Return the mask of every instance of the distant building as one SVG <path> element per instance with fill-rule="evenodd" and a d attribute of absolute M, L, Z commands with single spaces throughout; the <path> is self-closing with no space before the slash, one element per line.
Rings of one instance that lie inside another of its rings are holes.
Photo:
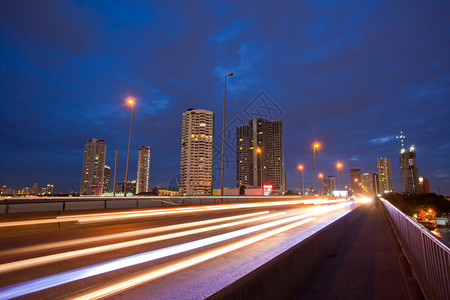
<path fill-rule="evenodd" d="M 353 194 L 360 194 L 361 192 L 361 183 L 362 185 L 361 178 L 361 169 L 358 167 L 351 167 L 350 170 L 351 187 Z"/>
<path fill-rule="evenodd" d="M 393 191 L 393 183 L 392 178 L 391 163 L 389 158 L 386 158 L 382 157 L 377 159 L 377 166 L 379 181 L 379 185 L 382 193 L 391 192 Z"/>
<path fill-rule="evenodd" d="M 411 146 L 409 152 L 402 147 L 400 154 L 400 162 L 402 185 L 403 189 L 403 193 L 414 194 L 419 194 L 420 192 L 418 173 L 418 169 L 417 169 L 415 160 L 416 154 L 414 146 Z"/>
<path fill-rule="evenodd" d="M 175 196 L 179 196 L 179 189 L 177 188 L 166 187 L 162 187 L 158 189 L 158 195 L 161 196 L 171 196 L 171 197 Z"/>
<path fill-rule="evenodd" d="M 38 195 L 39 193 L 39 187 L 38 183 L 34 183 L 34 184 L 30 193 L 30 194 L 34 195 Z"/>
<path fill-rule="evenodd" d="M 282 121 L 269 121 L 263 118 L 251 118 L 248 125 L 241 125 L 236 128 L 237 140 L 237 175 L 236 179 L 237 187 L 248 185 L 257 186 L 261 187 L 261 182 L 265 185 L 272 185 L 273 190 L 277 190 L 282 192 L 286 191 L 286 178 L 284 160 L 284 150 L 283 127 Z"/>
<path fill-rule="evenodd" d="M 379 185 L 379 177 L 377 173 L 373 172 L 372 174 L 373 192 L 375 196 L 381 194 L 382 194 Z"/>
<path fill-rule="evenodd" d="M 134 181 L 128 181 L 127 186 L 127 194 L 136 194 L 136 180 L 132 180 Z M 117 185 L 117 193 L 119 194 L 123 194 L 124 192 L 125 185 L 125 181 L 121 182 L 120 181 Z"/>
<path fill-rule="evenodd" d="M 323 179 L 322 184 L 323 194 L 330 196 L 334 195 L 333 194 L 333 191 L 336 190 L 336 180 L 335 176 L 328 176 L 328 177 Z"/>
<path fill-rule="evenodd" d="M 112 172 L 110 167 L 106 165 L 104 167 L 103 187 L 103 194 L 110 193 L 111 193 L 111 174 Z"/>
<path fill-rule="evenodd" d="M 136 186 L 136 192 L 137 194 L 145 192 L 150 192 L 149 183 L 150 166 L 151 158 L 150 146 L 141 146 L 139 150 L 138 159 L 137 173 Z"/>
<path fill-rule="evenodd" d="M 426 194 L 430 193 L 430 185 L 428 179 L 425 178 L 421 176 L 419 178 L 419 182 L 420 190 L 421 194 Z"/>
<path fill-rule="evenodd" d="M 210 111 L 202 109 L 189 109 L 183 113 L 182 120 L 181 154 L 180 175 L 180 195 L 212 195 L 213 165 L 214 117 L 214 113 Z"/>
<path fill-rule="evenodd" d="M 49 194 L 50 195 L 54 193 L 54 186 L 51 184 L 47 184 L 46 189 L 46 194 Z"/>
<path fill-rule="evenodd" d="M 364 173 L 361 175 L 361 179 L 362 185 L 366 187 L 368 195 L 372 196 L 376 195 L 374 193 L 373 181 L 373 177 L 372 174 L 368 173 Z"/>
<path fill-rule="evenodd" d="M 101 195 L 103 191 L 103 183 L 104 171 L 106 152 L 106 144 L 104 140 L 98 140 L 94 138 L 91 140 L 89 140 L 85 146 L 83 165 L 80 194 L 85 195 Z"/>

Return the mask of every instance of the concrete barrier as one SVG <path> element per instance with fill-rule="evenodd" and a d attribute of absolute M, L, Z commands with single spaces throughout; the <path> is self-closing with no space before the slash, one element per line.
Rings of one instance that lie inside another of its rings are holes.
<path fill-rule="evenodd" d="M 52 202 L 50 203 L 27 203 L 9 204 L 8 213 L 27 212 L 37 212 L 52 211 L 56 211 L 63 210 L 64 203 L 62 202 Z"/>
<path fill-rule="evenodd" d="M 66 202 L 65 205 L 65 210 L 75 210 L 94 209 L 101 209 L 105 208 L 105 201 L 83 201 L 81 202 Z"/>
<path fill-rule="evenodd" d="M 330 250 L 336 247 L 337 243 L 350 227 L 353 222 L 361 215 L 363 207 L 359 207 L 349 213 L 306 239 L 257 269 L 211 296 L 207 299 L 228 299 L 232 300 L 265 299 L 290 299 L 302 282 L 313 270 Z"/>

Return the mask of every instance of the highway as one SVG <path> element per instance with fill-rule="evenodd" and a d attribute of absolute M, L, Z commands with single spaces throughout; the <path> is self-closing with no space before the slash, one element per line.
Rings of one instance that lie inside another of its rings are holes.
<path fill-rule="evenodd" d="M 206 298 L 257 268 L 350 211 L 359 205 L 345 199 L 330 200 L 314 198 L 310 200 L 284 201 L 182 207 L 158 209 L 126 210 L 119 212 L 86 213 L 46 219 L 0 222 L 0 227 L 5 228 L 55 222 L 71 224 L 62 230 L 12 236 L 0 238 L 0 299 L 20 298 L 27 299 L 99 299 L 103 298 L 162 299 L 193 299 Z"/>

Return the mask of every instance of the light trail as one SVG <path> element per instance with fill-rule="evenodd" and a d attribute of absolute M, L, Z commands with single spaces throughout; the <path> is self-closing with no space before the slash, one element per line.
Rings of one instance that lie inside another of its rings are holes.
<path fill-rule="evenodd" d="M 269 211 L 263 211 L 254 213 L 233 216 L 192 222 L 185 223 L 165 226 L 147 229 L 119 233 L 93 237 L 76 239 L 43 244 L 0 251 L 0 256 L 3 255 L 19 254 L 34 251 L 39 251 L 49 249 L 53 249 L 95 242 L 103 241 L 111 239 L 133 237 L 141 235 L 151 234 L 164 232 L 174 230 L 183 229 L 191 227 L 201 226 L 216 223 L 224 222 L 241 218 L 251 217 L 269 213 Z"/>
<path fill-rule="evenodd" d="M 297 216 L 281 219 L 258 225 L 194 241 L 134 255 L 110 261 L 65 272 L 48 276 L 9 286 L 0 289 L 0 299 L 6 298 L 6 299 L 23 296 L 32 293 L 64 284 L 78 280 L 90 277 L 132 266 L 152 261 L 162 258 L 189 251 L 252 233 L 262 230 L 307 218 L 311 216 L 302 214 Z"/>
<path fill-rule="evenodd" d="M 100 289 L 74 298 L 74 299 L 78 300 L 99 299 L 113 295 L 133 287 L 184 269 L 211 259 L 238 249 L 249 245 L 264 239 L 283 232 L 305 224 L 314 220 L 314 216 L 306 219 L 272 230 L 238 242 L 213 250 L 207 252 L 181 261 L 182 262 L 173 263 L 167 266 L 148 272 L 144 274 L 127 279 L 115 284 L 110 285 Z"/>
<path fill-rule="evenodd" d="M 239 225 L 275 217 L 286 214 L 284 211 L 279 213 L 276 213 L 259 217 L 232 222 L 218 225 L 195 229 L 156 236 L 130 241 L 95 247 L 84 249 L 60 253 L 44 256 L 27 259 L 8 263 L 0 264 L 0 274 L 45 264 L 62 261 L 79 257 L 86 255 L 91 255 L 109 251 L 121 249 L 129 247 L 152 243 L 154 242 L 172 239 L 196 234 Z"/>
<path fill-rule="evenodd" d="M 114 212 L 108 213 L 86 214 L 66 216 L 59 216 L 54 219 L 30 220 L 24 221 L 4 222 L 0 222 L 0 227 L 5 227 L 22 226 L 40 224 L 64 222 L 93 223 L 113 221 L 128 219 L 144 218 L 156 216 L 180 214 L 226 210 L 252 208 L 257 208 L 273 206 L 293 205 L 302 204 L 312 204 L 316 205 L 321 204 L 328 204 L 346 201 L 346 199 L 322 199 L 305 200 L 291 200 L 281 201 L 261 202 L 234 204 L 211 205 L 203 206 L 177 208 L 171 208 L 133 211 L 127 212 Z"/>

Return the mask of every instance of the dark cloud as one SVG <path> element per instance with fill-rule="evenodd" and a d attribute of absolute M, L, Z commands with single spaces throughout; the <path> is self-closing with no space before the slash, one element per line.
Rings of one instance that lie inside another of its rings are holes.
<path fill-rule="evenodd" d="M 0 54 L 2 58 L 0 73 L 1 121 L 1 183 L 17 188 L 37 181 L 41 184 L 54 183 L 58 191 L 78 190 L 84 143 L 93 137 L 105 139 L 108 147 L 107 164 L 114 165 L 114 149 L 119 149 L 118 179 L 124 178 L 130 110 L 123 101 L 129 95 L 137 98 L 133 132 L 130 175 L 136 172 L 137 149 L 142 145 L 150 145 L 152 149 L 151 185 L 167 185 L 179 172 L 179 144 L 182 112 L 191 107 L 211 109 L 216 113 L 216 141 L 220 142 L 219 130 L 222 122 L 223 75 L 232 71 L 236 74 L 227 80 L 227 121 L 246 123 L 249 119 L 244 109 L 263 89 L 280 109 L 285 131 L 286 168 L 289 188 L 294 188 L 298 180 L 297 163 L 305 164 L 305 183 L 312 184 L 312 141 L 319 140 L 323 145 L 318 154 L 318 168 L 327 175 L 335 175 L 335 161 L 341 160 L 346 167 L 359 166 L 366 172 L 376 171 L 376 157 L 391 157 L 396 188 L 400 190 L 398 161 L 399 141 L 394 138 L 402 129 L 416 147 L 419 172 L 430 180 L 432 190 L 450 194 L 450 162 L 445 155 L 450 148 L 447 136 L 450 128 L 448 101 L 450 97 L 449 21 L 450 4 L 441 1 L 373 2 L 348 1 L 344 2 L 286 1 L 281 4 L 267 2 L 233 2 L 220 4 L 205 1 L 185 3 L 136 1 L 89 2 L 83 1 L 0 1 Z M 226 185 L 233 186 L 235 181 L 235 156 L 231 145 L 228 149 L 229 164 L 226 170 Z"/>

